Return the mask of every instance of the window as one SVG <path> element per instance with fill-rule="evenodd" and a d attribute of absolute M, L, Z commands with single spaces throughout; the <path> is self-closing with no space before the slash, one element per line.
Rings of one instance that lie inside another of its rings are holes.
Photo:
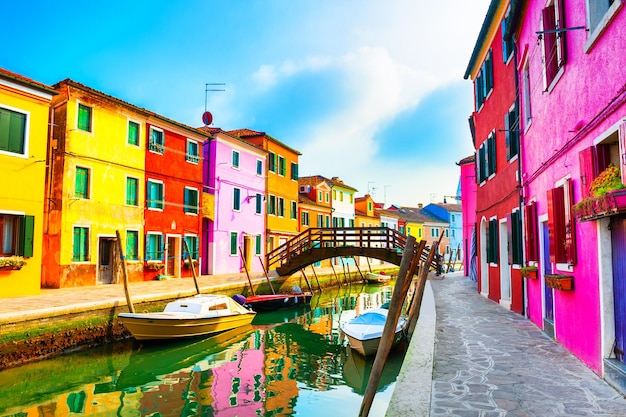
<path fill-rule="evenodd" d="M 184 237 L 188 249 L 192 259 L 198 259 L 198 237 L 194 235 L 189 235 Z M 185 250 L 183 253 L 183 260 L 187 260 L 187 253 Z"/>
<path fill-rule="evenodd" d="M 277 202 L 277 215 L 281 217 L 284 217 L 285 206 L 284 205 L 284 198 L 280 197 L 278 197 Z"/>
<path fill-rule="evenodd" d="M 162 234 L 158 234 L 148 233 L 146 236 L 146 261 L 155 260 L 164 260 L 164 240 Z"/>
<path fill-rule="evenodd" d="M 79 103 L 78 110 L 78 117 L 77 128 L 84 131 L 91 132 L 92 130 L 92 109 L 89 107 Z"/>
<path fill-rule="evenodd" d="M 239 168 L 240 159 L 240 155 L 238 151 L 233 150 L 232 153 L 232 167 L 235 168 Z"/>
<path fill-rule="evenodd" d="M 184 213 L 193 214 L 198 214 L 199 208 L 199 193 L 198 189 L 193 188 L 185 187 L 184 194 Z"/>
<path fill-rule="evenodd" d="M 368 206 L 368 212 L 371 212 L 373 209 L 373 205 L 371 201 L 368 201 L 367 208 Z"/>
<path fill-rule="evenodd" d="M 298 164 L 292 162 L 291 165 L 291 179 L 297 181 L 298 179 Z"/>
<path fill-rule="evenodd" d="M 539 261 L 539 246 L 538 223 L 538 219 L 536 203 L 537 202 L 533 201 L 524 207 L 524 211 L 525 221 L 524 220 L 525 233 L 526 257 L 528 261 Z"/>
<path fill-rule="evenodd" d="M 187 139 L 186 148 L 186 161 L 189 162 L 197 164 L 200 160 L 199 149 L 200 148 L 198 142 L 194 140 Z"/>
<path fill-rule="evenodd" d="M 478 183 L 481 183 L 487 179 L 496 172 L 496 147 L 495 134 L 492 132 L 489 137 L 485 140 L 477 151 L 476 164 Z"/>
<path fill-rule="evenodd" d="M 285 176 L 286 174 L 286 162 L 284 157 L 280 156 L 278 158 L 278 174 L 282 176 Z"/>
<path fill-rule="evenodd" d="M 258 176 L 262 176 L 263 174 L 263 163 L 261 160 L 257 160 L 256 163 L 256 173 Z"/>
<path fill-rule="evenodd" d="M 238 236 L 237 232 L 231 232 L 230 235 L 230 255 L 237 255 L 237 246 Z"/>
<path fill-rule="evenodd" d="M 566 179 L 562 185 L 548 190 L 547 195 L 548 224 L 550 245 L 550 261 L 553 263 L 560 263 L 570 265 L 576 265 L 575 222 L 575 218 L 572 211 L 573 201 L 573 189 L 571 179 Z"/>
<path fill-rule="evenodd" d="M 325 227 L 330 227 L 330 217 L 331 216 L 327 215 L 325 217 Z"/>
<path fill-rule="evenodd" d="M 418 236 L 416 237 L 421 238 L 423 237 L 423 230 L 424 229 L 420 228 L 418 230 Z"/>
<path fill-rule="evenodd" d="M 126 180 L 126 205 L 133 206 L 138 206 L 138 190 L 139 178 L 127 177 Z"/>
<path fill-rule="evenodd" d="M 152 180 L 148 180 L 147 189 L 147 199 L 146 204 L 149 209 L 156 209 L 163 210 L 164 206 L 164 183 Z"/>
<path fill-rule="evenodd" d="M 255 209 L 255 213 L 258 214 L 262 214 L 262 209 L 263 197 L 261 194 L 257 193 L 255 199 L 256 206 Z"/>
<path fill-rule="evenodd" d="M 586 148 L 579 152 L 579 167 L 580 173 L 581 195 L 582 198 L 590 197 L 591 195 L 590 187 L 593 180 L 603 171 L 609 166 L 611 159 L 611 151 L 610 145 L 600 144 Z"/>
<path fill-rule="evenodd" d="M 127 230 L 126 233 L 126 259 L 135 261 L 139 259 L 138 255 L 139 239 L 139 231 Z"/>
<path fill-rule="evenodd" d="M 276 197 L 272 195 L 270 195 L 268 199 L 268 214 L 275 215 L 276 215 Z"/>
<path fill-rule="evenodd" d="M 455 221 L 455 216 L 456 215 L 452 214 L 450 216 L 450 220 L 453 224 Z"/>
<path fill-rule="evenodd" d="M 349 219 L 349 227 L 355 227 L 355 220 L 353 219 Z M 344 224 L 342 224 L 342 228 L 344 225 Z M 343 219 L 342 218 L 342 223 L 343 223 Z"/>
<path fill-rule="evenodd" d="M 82 167 L 76 167 L 76 175 L 75 182 L 76 180 L 75 189 L 75 197 L 82 199 L 89 199 L 89 169 Z"/>
<path fill-rule="evenodd" d="M 33 257 L 34 225 L 34 216 L 0 214 L 0 256 L 10 256 L 15 255 L 27 257 Z"/>
<path fill-rule="evenodd" d="M 438 228 L 433 228 L 435 227 L 431 228 L 431 237 L 434 238 L 438 238 L 440 234 L 440 232 Z"/>
<path fill-rule="evenodd" d="M 492 51 L 490 50 L 487 55 L 477 76 L 474 85 L 475 90 L 476 110 L 480 109 L 489 94 L 493 88 L 493 72 Z"/>
<path fill-rule="evenodd" d="M 324 227 L 324 216 L 322 214 L 318 214 L 317 217 L 317 227 Z"/>
<path fill-rule="evenodd" d="M 585 47 L 586 51 L 606 28 L 621 6 L 624 0 L 587 0 L 587 27 L 590 33 L 588 41 Z"/>
<path fill-rule="evenodd" d="M 329 203 L 329 194 L 327 191 L 325 194 L 325 202 L 328 203 Z"/>
<path fill-rule="evenodd" d="M 503 60 L 506 64 L 513 55 L 514 45 L 514 39 L 511 33 L 507 41 L 505 37 L 507 29 L 511 24 L 510 5 L 505 18 L 503 19 L 501 27 L 502 40 L 503 52 Z"/>
<path fill-rule="evenodd" d="M 297 210 L 298 210 L 297 206 L 297 202 L 292 200 L 290 206 L 290 218 L 296 220 L 297 220 Z"/>
<path fill-rule="evenodd" d="M 510 160 L 517 156 L 519 152 L 519 116 L 516 103 L 514 103 L 510 110 L 505 117 L 505 137 L 507 156 L 507 160 Z"/>
<path fill-rule="evenodd" d="M 529 64 L 526 60 L 523 70 L 522 74 L 523 90 L 523 97 L 525 129 L 530 125 L 532 120 L 531 101 L 531 94 L 530 77 Z"/>
<path fill-rule="evenodd" d="M 234 189 L 233 187 L 233 210 L 238 211 L 241 209 L 241 191 L 240 189 L 235 187 Z"/>
<path fill-rule="evenodd" d="M 255 255 L 260 256 L 262 253 L 262 235 L 256 235 L 255 238 Z"/>
<path fill-rule="evenodd" d="M 149 147 L 148 145 L 149 150 L 155 153 L 164 154 L 164 132 L 161 130 L 154 127 L 150 127 L 149 140 Z"/>
<path fill-rule="evenodd" d="M 555 80 L 560 71 L 564 67 L 566 60 L 566 44 L 565 39 L 566 31 L 561 29 L 565 28 L 565 22 L 563 0 L 552 0 L 550 4 L 541 11 L 541 30 L 544 84 L 544 91 L 548 91 Z"/>
<path fill-rule="evenodd" d="M 138 123 L 129 120 L 128 125 L 128 130 L 127 143 L 131 145 L 139 146 L 140 126 Z"/>
<path fill-rule="evenodd" d="M 333 200 L 337 200 L 337 192 L 336 190 L 332 190 L 333 198 Z"/>
<path fill-rule="evenodd" d="M 26 155 L 27 137 L 27 114 L 14 111 L 4 108 L 0 108 L 0 152 L 7 152 L 22 155 Z"/>
<path fill-rule="evenodd" d="M 305 211 L 302 211 L 301 214 L 301 224 L 304 226 L 309 226 L 309 213 Z"/>
<path fill-rule="evenodd" d="M 515 209 L 511 214 L 507 215 L 507 230 L 509 242 L 508 247 L 508 260 L 509 264 L 522 265 L 523 263 L 523 246 L 522 225 L 520 211 Z"/>
<path fill-rule="evenodd" d="M 353 194 L 349 194 L 349 202 L 352 203 L 353 203 Z"/>
<path fill-rule="evenodd" d="M 276 154 L 272 152 L 269 152 L 268 157 L 268 170 L 275 173 L 276 171 Z"/>
<path fill-rule="evenodd" d="M 73 227 L 73 249 L 72 262 L 85 262 L 89 261 L 89 229 L 86 227 Z"/>
<path fill-rule="evenodd" d="M 498 220 L 494 218 L 489 221 L 487 241 L 486 244 L 487 262 L 497 264 L 498 262 Z"/>
<path fill-rule="evenodd" d="M 343 202 L 344 193 L 343 192 L 339 192 L 339 201 Z"/>
<path fill-rule="evenodd" d="M 445 238 L 449 238 L 449 230 L 447 227 L 445 230 Z"/>

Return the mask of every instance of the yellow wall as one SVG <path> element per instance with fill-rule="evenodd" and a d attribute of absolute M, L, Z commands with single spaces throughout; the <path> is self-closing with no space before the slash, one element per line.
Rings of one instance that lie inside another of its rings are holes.
<path fill-rule="evenodd" d="M 423 224 L 421 223 L 416 223 L 407 221 L 406 224 L 406 232 L 407 236 L 414 236 L 418 242 L 426 238 L 424 235 L 424 231 Z M 419 232 L 419 231 L 421 231 L 421 237 Z"/>
<path fill-rule="evenodd" d="M 291 162 L 298 164 L 298 155 L 275 141 L 268 140 L 268 151 L 277 154 L 277 173 L 268 171 L 267 194 L 282 197 L 285 201 L 285 209 L 283 217 L 268 214 L 267 227 L 271 234 L 297 234 L 299 229 L 298 226 L 298 217 L 296 212 L 295 220 L 291 218 L 291 201 L 298 202 L 298 180 L 291 180 Z M 278 174 L 278 156 L 284 157 L 286 161 L 286 175 L 282 176 Z"/>
<path fill-rule="evenodd" d="M 42 247 L 43 214 L 44 192 L 49 112 L 50 98 L 43 98 L 31 93 L 0 84 L 0 106 L 29 114 L 27 120 L 27 135 L 28 145 L 26 158 L 0 152 L 0 212 L 7 214 L 28 215 L 35 217 L 34 223 L 33 256 L 24 260 L 28 263 L 20 270 L 6 271 L 0 271 L 0 297 L 28 295 L 38 294 L 40 290 Z"/>
<path fill-rule="evenodd" d="M 96 101 L 80 90 L 73 90 L 72 96 L 67 104 L 66 148 L 64 174 L 64 179 L 60 265 L 72 264 L 73 238 L 73 226 L 86 226 L 90 228 L 89 237 L 90 264 L 94 265 L 98 264 L 98 245 L 99 237 L 114 237 L 116 230 L 120 231 L 123 243 L 127 229 L 139 231 L 138 254 L 140 261 L 144 253 L 143 221 L 145 194 L 145 120 L 127 109 L 100 100 Z M 90 199 L 76 199 L 75 194 L 76 166 L 88 168 L 90 175 Z M 78 102 L 92 108 L 92 132 L 87 132 L 77 129 L 77 116 Z M 127 176 L 138 178 L 138 206 L 134 207 L 125 205 Z M 127 144 L 127 128 L 129 119 L 140 123 L 140 147 Z"/>

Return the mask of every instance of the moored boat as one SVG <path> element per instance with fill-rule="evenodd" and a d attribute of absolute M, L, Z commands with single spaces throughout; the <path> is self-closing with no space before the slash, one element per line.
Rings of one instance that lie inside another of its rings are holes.
<path fill-rule="evenodd" d="M 367 272 L 365 275 L 365 280 L 370 283 L 384 283 L 389 282 L 391 278 L 390 276 L 383 273 L 377 273 Z"/>
<path fill-rule="evenodd" d="M 210 294 L 199 294 L 192 297 L 181 299 L 168 303 L 163 312 L 145 313 L 119 313 L 118 318 L 137 340 L 147 340 L 176 339 L 213 334 L 246 325 L 251 323 L 256 313 L 246 308 L 227 296 Z"/>
<path fill-rule="evenodd" d="M 243 305 L 244 305 L 257 312 L 274 311 L 284 308 L 302 305 L 310 303 L 312 296 L 311 292 L 304 292 L 297 286 L 292 287 L 292 293 L 270 294 L 259 295 L 257 294 L 245 297 L 238 294 L 233 297 L 236 301 Z"/>
<path fill-rule="evenodd" d="M 372 355 L 376 353 L 380 343 L 388 313 L 388 310 L 384 308 L 377 308 L 368 310 L 341 326 L 341 330 L 347 337 L 351 348 L 365 356 Z M 402 333 L 406 324 L 406 320 L 401 317 L 398 321 L 396 325 L 394 337 L 392 345 L 396 344 L 402 339 Z"/>

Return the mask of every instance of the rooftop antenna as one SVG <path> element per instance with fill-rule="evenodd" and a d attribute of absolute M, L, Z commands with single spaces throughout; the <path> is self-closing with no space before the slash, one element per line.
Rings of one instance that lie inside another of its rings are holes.
<path fill-rule="evenodd" d="M 376 188 L 370 185 L 376 183 L 373 181 L 368 181 L 368 193 L 370 196 L 374 193 Z"/>
<path fill-rule="evenodd" d="M 212 124 L 213 119 L 212 115 L 208 110 L 208 93 L 211 92 L 225 91 L 225 89 L 215 88 L 221 86 L 225 86 L 225 83 L 205 83 L 205 110 L 202 116 L 202 120 L 206 127 Z"/>

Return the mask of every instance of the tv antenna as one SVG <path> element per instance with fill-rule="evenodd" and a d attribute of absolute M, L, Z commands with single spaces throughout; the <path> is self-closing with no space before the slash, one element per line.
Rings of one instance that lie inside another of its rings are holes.
<path fill-rule="evenodd" d="M 208 110 L 208 93 L 213 92 L 226 91 L 224 89 L 216 87 L 225 86 L 225 83 L 205 83 L 205 110 L 202 116 L 203 123 L 208 126 L 212 123 L 213 119 L 212 114 Z"/>

